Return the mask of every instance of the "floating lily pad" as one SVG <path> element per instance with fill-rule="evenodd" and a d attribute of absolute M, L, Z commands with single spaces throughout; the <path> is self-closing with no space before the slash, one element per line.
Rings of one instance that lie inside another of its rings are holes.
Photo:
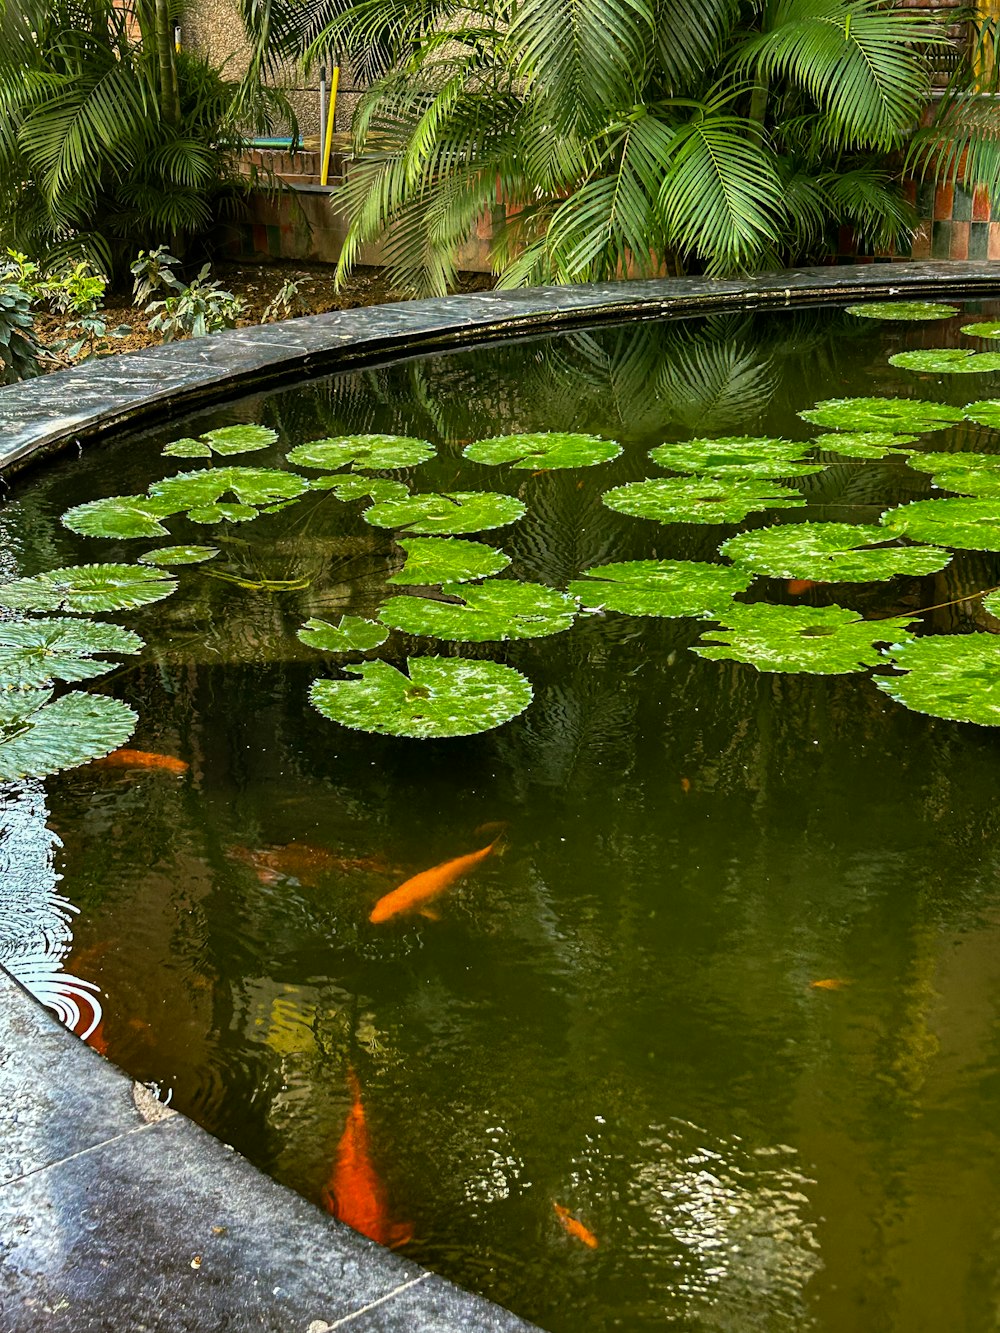
<path fill-rule="evenodd" d="M 362 679 L 346 681 L 317 680 L 313 683 L 309 699 L 323 715 L 350 728 L 387 735 L 417 738 L 440 738 L 470 735 L 493 729 L 520 715 L 532 700 L 532 684 L 517 670 L 497 662 L 428 657 L 408 659 L 409 677 L 383 661 L 364 662 L 346 669 Z"/>
<path fill-rule="evenodd" d="M 84 535 L 124 539 L 169 535 L 161 520 L 175 512 L 171 504 L 143 495 L 107 497 L 75 506 L 64 513 L 61 518 L 62 523 L 71 530 Z"/>
<path fill-rule="evenodd" d="M 192 516 L 218 509 L 226 510 L 225 516 L 245 517 L 244 509 L 261 509 L 280 501 L 296 498 L 310 488 L 307 479 L 294 473 L 274 469 L 228 466 L 183 473 L 154 482 L 150 487 L 150 495 L 154 500 L 170 507 L 170 512 L 188 511 Z M 224 497 L 235 496 L 236 505 Z M 195 521 L 215 521 L 202 517 Z"/>
<path fill-rule="evenodd" d="M 388 583 L 410 585 L 431 585 L 447 583 L 458 583 L 485 578 L 500 572 L 510 564 L 510 557 L 504 552 L 481 543 L 457 538 L 405 538 L 398 543 L 406 553 L 406 562 L 402 571 L 388 579 Z"/>
<path fill-rule="evenodd" d="M 1000 496 L 1000 455 L 970 452 L 914 454 L 910 460 L 910 466 L 916 470 L 932 473 L 934 486 L 965 495 L 980 497 Z"/>
<path fill-rule="evenodd" d="M 735 595 L 746 590 L 753 578 L 751 574 L 722 565 L 685 561 L 636 560 L 591 567 L 584 571 L 585 578 L 569 585 L 568 592 L 587 607 L 603 607 L 626 615 L 672 617 L 722 615 Z"/>
<path fill-rule="evenodd" d="M 527 510 L 520 500 L 508 495 L 489 492 L 453 492 L 441 494 L 434 493 L 377 503 L 365 512 L 363 520 L 375 526 L 389 528 L 404 528 L 415 534 L 454 534 L 476 532 L 504 526 L 520 519 Z"/>
<path fill-rule="evenodd" d="M 203 432 L 199 438 L 186 437 L 168 444 L 162 451 L 163 456 L 180 457 L 211 457 L 213 453 L 222 456 L 230 456 L 265 449 L 277 439 L 277 432 L 264 426 L 249 424 L 227 426 Z"/>
<path fill-rule="evenodd" d="M 968 324 L 961 326 L 961 332 L 969 336 L 978 337 L 986 339 L 1000 339 L 1000 322 L 991 321 Z"/>
<path fill-rule="evenodd" d="M 1000 429 L 1000 399 L 982 400 L 968 404 L 962 409 L 965 417 L 977 423 L 993 428 Z"/>
<path fill-rule="evenodd" d="M 602 498 L 604 504 L 615 511 L 668 523 L 729 523 L 741 521 L 748 513 L 774 508 L 791 508 L 805 505 L 805 498 L 797 492 L 770 481 L 727 478 L 698 477 L 654 479 L 630 483 L 606 492 Z"/>
<path fill-rule="evenodd" d="M 131 631 L 117 625 L 69 619 L 51 619 L 19 622 L 0 622 L 0 689 L 42 687 L 54 680 L 77 681 L 96 677 L 111 669 L 114 663 L 95 659 L 94 655 L 109 653 L 136 654 L 144 647 L 142 639 Z"/>
<path fill-rule="evenodd" d="M 736 564 L 758 573 L 781 579 L 806 579 L 822 582 L 866 582 L 883 580 L 898 574 L 923 575 L 942 570 L 951 560 L 951 553 L 934 547 L 885 545 L 894 538 L 882 527 L 826 522 L 779 525 L 740 534 L 721 545 L 720 552 Z"/>
<path fill-rule="evenodd" d="M 1000 551 L 1000 505 L 996 500 L 972 498 L 944 498 L 911 502 L 886 511 L 881 515 L 880 524 L 895 535 L 905 535 L 914 540 L 960 549 Z"/>
<path fill-rule="evenodd" d="M 139 562 L 148 565 L 169 566 L 201 563 L 213 558 L 219 553 L 217 548 L 209 546 L 191 546 L 178 545 L 158 548 L 138 556 Z"/>
<path fill-rule="evenodd" d="M 0 782 L 29 776 L 40 777 L 83 764 L 107 754 L 123 745 L 132 734 L 137 720 L 137 714 L 124 703 L 102 695 L 76 691 L 65 694 L 52 702 L 52 691 L 32 689 L 27 691 L 0 692 Z"/>
<path fill-rule="evenodd" d="M 864 318 L 905 321 L 916 320 L 924 321 L 946 319 L 960 313 L 957 307 L 941 303 L 912 301 L 908 302 L 868 302 L 845 307 L 847 313 Z"/>
<path fill-rule="evenodd" d="M 1000 618 L 1000 590 L 987 594 L 983 599 L 983 607 L 993 616 Z"/>
<path fill-rule="evenodd" d="M 464 448 L 463 455 L 472 461 L 489 465 L 512 464 L 517 470 L 549 470 L 591 466 L 607 462 L 621 454 L 623 448 L 618 442 L 593 435 L 561 432 L 541 432 L 530 434 L 517 434 L 474 441 Z"/>
<path fill-rule="evenodd" d="M 698 439 L 658 446 L 649 452 L 650 459 L 674 471 L 706 474 L 716 476 L 731 474 L 774 478 L 784 476 L 805 475 L 822 471 L 827 464 L 801 461 L 802 455 L 812 448 L 811 442 L 792 442 L 777 438 L 743 436 L 712 439 Z"/>
<path fill-rule="evenodd" d="M 907 351 L 890 356 L 889 363 L 895 366 L 912 370 L 933 373 L 990 373 L 1000 370 L 1000 353 L 990 352 L 976 352 L 970 349 L 958 348 L 944 348 Z"/>
<path fill-rule="evenodd" d="M 918 437 L 904 434 L 899 435 L 877 431 L 834 434 L 824 434 L 816 437 L 811 443 L 816 448 L 834 451 L 843 456 L 867 459 L 879 459 L 896 452 L 912 452 L 901 447 L 916 442 Z"/>
<path fill-rule="evenodd" d="M 760 671 L 789 673 L 842 674 L 860 671 L 885 660 L 873 645 L 890 642 L 914 621 L 910 616 L 877 621 L 860 621 L 856 612 L 837 606 L 820 607 L 784 606 L 761 603 L 742 605 L 734 603 L 725 617 L 725 626 L 704 633 L 699 645 L 691 649 L 700 656 L 714 660 L 733 660 L 748 663 Z"/>
<path fill-rule="evenodd" d="M 926 636 L 892 644 L 889 651 L 894 664 L 904 671 L 904 675 L 874 677 L 878 688 L 911 710 L 946 719 L 992 726 L 1000 725 L 1000 639 L 993 634 Z"/>
<path fill-rule="evenodd" d="M 550 636 L 571 627 L 577 608 L 575 598 L 538 584 L 506 580 L 491 580 L 479 586 L 467 587 L 460 584 L 445 584 L 442 590 L 445 595 L 462 598 L 462 602 L 448 602 L 404 594 L 392 598 L 378 613 L 383 623 L 404 632 L 463 642 L 489 642 Z"/>
<path fill-rule="evenodd" d="M 386 501 L 406 499 L 410 494 L 408 487 L 403 483 L 392 480 L 359 476 L 327 476 L 314 479 L 310 482 L 310 489 L 332 491 L 339 500 L 347 502 L 367 498 L 377 503 Z"/>
<path fill-rule="evenodd" d="M 67 611 L 85 614 L 130 609 L 158 601 L 170 595 L 177 588 L 176 580 L 160 570 L 121 564 L 95 564 L 58 568 L 33 577 L 15 580 L 0 586 L 0 605 L 30 611 Z"/>
<path fill-rule="evenodd" d="M 379 647 L 388 637 L 388 630 L 378 623 L 356 616 L 344 615 L 338 625 L 318 618 L 310 618 L 298 632 L 298 638 L 308 646 L 330 653 L 365 652 Z"/>
<path fill-rule="evenodd" d="M 939 429 L 963 419 L 963 409 L 944 404 L 915 399 L 868 397 L 823 400 L 813 408 L 800 411 L 798 415 L 808 422 L 833 429 L 848 431 L 906 433 L 921 433 Z"/>
<path fill-rule="evenodd" d="M 328 438 L 302 444 L 290 450 L 287 455 L 289 461 L 297 465 L 332 471 L 348 466 L 355 471 L 382 471 L 416 466 L 433 457 L 436 451 L 429 441 L 410 437 L 380 434 L 365 434 L 355 436 Z"/>

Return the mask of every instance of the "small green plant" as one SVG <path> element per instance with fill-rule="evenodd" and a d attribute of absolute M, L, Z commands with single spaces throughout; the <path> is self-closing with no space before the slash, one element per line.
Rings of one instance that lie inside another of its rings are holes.
<path fill-rule="evenodd" d="M 177 258 L 168 252 L 166 246 L 162 245 L 148 252 L 140 250 L 136 259 L 130 266 L 130 271 L 133 277 L 133 297 L 136 305 L 140 305 L 148 301 L 151 295 L 165 287 L 181 290 L 183 285 L 173 272 L 172 267 L 180 262 Z"/>
<path fill-rule="evenodd" d="M 289 319 L 306 312 L 308 308 L 305 301 L 299 292 L 299 283 L 291 279 L 287 279 L 264 309 L 259 320 L 261 324 Z"/>
<path fill-rule="evenodd" d="M 29 294 L 17 283 L 3 280 L 0 275 L 0 384 L 10 384 L 39 374 L 42 351 L 33 331 L 34 318 Z"/>
<path fill-rule="evenodd" d="M 205 264 L 195 279 L 187 286 L 180 284 L 171 272 L 161 273 L 161 280 L 176 290 L 176 294 L 146 305 L 146 313 L 152 315 L 148 327 L 153 333 L 159 333 L 165 343 L 185 336 L 198 337 L 222 329 L 234 327 L 244 308 L 244 302 L 229 291 L 222 288 L 220 282 L 208 280 L 211 265 Z"/>
<path fill-rule="evenodd" d="M 7 258 L 0 267 L 0 277 L 20 287 L 35 305 L 45 298 L 45 282 L 40 265 L 23 253 L 9 247 L 6 250 Z"/>
<path fill-rule="evenodd" d="M 86 317 L 94 316 L 102 305 L 107 286 L 107 279 L 104 275 L 93 273 L 86 263 L 79 263 L 74 268 L 59 275 L 47 277 L 41 285 L 41 290 L 47 299 L 51 311 L 55 314 L 74 314 Z"/>

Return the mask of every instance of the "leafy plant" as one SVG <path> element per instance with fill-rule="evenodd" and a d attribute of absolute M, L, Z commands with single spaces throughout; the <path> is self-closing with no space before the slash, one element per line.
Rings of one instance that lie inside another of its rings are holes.
<path fill-rule="evenodd" d="M 152 316 L 148 323 L 149 331 L 160 334 L 163 342 L 168 343 L 183 337 L 199 337 L 223 329 L 235 327 L 245 308 L 245 303 L 231 292 L 222 288 L 221 283 L 209 280 L 210 265 L 206 263 L 190 284 L 179 286 L 175 295 L 150 302 L 146 307 L 146 313 Z M 164 281 L 173 275 L 164 270 Z"/>
<path fill-rule="evenodd" d="M 400 593 L 379 609 L 378 615 L 382 623 L 406 633 L 462 642 L 493 642 L 550 636 L 571 628 L 578 607 L 575 598 L 538 584 L 509 580 L 490 580 L 478 586 L 444 584 L 442 594 L 445 600 Z"/>
<path fill-rule="evenodd" d="M 390 470 L 416 466 L 433 457 L 436 451 L 428 441 L 403 436 L 372 434 L 317 440 L 297 446 L 288 452 L 288 460 L 296 465 L 333 471 L 347 466 L 358 472 Z"/>
<path fill-rule="evenodd" d="M 160 520 L 176 512 L 170 504 L 146 495 L 108 497 L 74 506 L 61 516 L 62 523 L 71 530 L 83 535 L 120 538 L 167 536 L 168 532 Z"/>
<path fill-rule="evenodd" d="M 526 511 L 524 505 L 514 497 L 503 494 L 480 492 L 453 492 L 440 494 L 427 494 L 377 503 L 364 513 L 365 521 L 377 527 L 404 528 L 413 534 L 457 534 L 483 531 L 507 525 L 520 519 Z"/>
<path fill-rule="evenodd" d="M 946 374 L 992 373 L 1000 369 L 1000 352 L 976 352 L 970 349 L 954 348 L 942 348 L 909 351 L 896 354 L 889 358 L 890 364 L 907 369 L 929 373 Z"/>
<path fill-rule="evenodd" d="M 951 318 L 960 312 L 957 307 L 937 302 L 902 301 L 900 302 L 866 302 L 845 307 L 846 312 L 859 317 L 892 321 L 931 321 Z"/>
<path fill-rule="evenodd" d="M 84 614 L 134 608 L 161 600 L 176 590 L 176 580 L 160 570 L 121 564 L 96 564 L 56 568 L 33 577 L 14 580 L 0 586 L 0 606 L 33 611 L 55 611 L 62 610 Z"/>
<path fill-rule="evenodd" d="M 885 660 L 874 645 L 886 643 L 914 622 L 910 616 L 875 621 L 864 621 L 853 611 L 836 605 L 817 608 L 756 603 L 748 606 L 734 604 L 723 618 L 723 627 L 706 632 L 691 651 L 710 660 L 732 660 L 747 663 L 762 671 L 820 674 L 842 674 L 862 671 Z"/>
<path fill-rule="evenodd" d="M 0 686 L 5 690 L 43 687 L 55 680 L 76 681 L 98 676 L 111 669 L 112 663 L 95 659 L 95 654 L 117 653 L 136 654 L 145 646 L 141 638 L 131 631 L 115 625 L 67 619 L 51 619 L 0 623 Z"/>
<path fill-rule="evenodd" d="M 930 453 L 913 455 L 909 461 L 909 466 L 918 471 L 932 473 L 934 486 L 962 494 L 980 497 L 1000 496 L 1000 461 L 996 455 L 968 452 L 954 453 Z"/>
<path fill-rule="evenodd" d="M 809 422 L 830 428 L 848 431 L 904 433 L 913 432 L 921 433 L 939 429 L 962 419 L 962 409 L 945 404 L 913 399 L 866 397 L 843 399 L 831 399 L 820 402 L 813 408 L 799 411 L 798 415 Z"/>
<path fill-rule="evenodd" d="M 831 522 L 773 526 L 738 535 L 723 544 L 719 551 L 736 564 L 759 573 L 782 579 L 807 579 L 819 582 L 867 582 L 887 579 L 897 574 L 924 575 L 942 570 L 951 560 L 950 553 L 935 547 L 887 545 L 891 539 L 884 528 Z"/>
<path fill-rule="evenodd" d="M 876 459 L 885 457 L 895 452 L 911 452 L 904 449 L 905 445 L 916 442 L 917 436 L 876 431 L 865 431 L 819 435 L 810 442 L 812 447 L 834 451 L 842 456 L 863 459 Z"/>
<path fill-rule="evenodd" d="M 885 511 L 879 521 L 887 531 L 919 541 L 962 549 L 1000 551 L 1000 513 L 995 500 L 982 499 L 949 498 L 944 499 L 916 501 Z"/>
<path fill-rule="evenodd" d="M 191 546 L 177 545 L 176 546 L 160 547 L 137 556 L 141 564 L 168 566 L 202 563 L 219 555 L 218 549 L 210 546 Z"/>
<path fill-rule="evenodd" d="M 611 460 L 622 453 L 621 444 L 597 436 L 562 432 L 540 432 L 533 434 L 510 435 L 474 441 L 463 449 L 464 456 L 473 461 L 490 465 L 510 464 L 517 469 L 539 471 L 562 468 L 592 466 Z"/>
<path fill-rule="evenodd" d="M 161 245 L 150 251 L 140 250 L 136 259 L 131 263 L 129 270 L 133 278 L 133 300 L 135 305 L 140 306 L 146 303 L 151 295 L 165 287 L 180 290 L 183 284 L 173 271 L 174 266 L 179 265 L 180 260 L 168 252 L 166 245 Z"/>
<path fill-rule="evenodd" d="M 200 457 L 207 458 L 213 455 L 232 456 L 265 449 L 278 438 L 277 432 L 270 428 L 254 424 L 224 426 L 203 432 L 199 438 L 184 437 L 165 446 L 161 454 L 171 457 Z"/>
<path fill-rule="evenodd" d="M 34 333 L 34 319 L 29 296 L 20 286 L 10 282 L 0 282 L 0 384 L 9 384 L 39 375 L 42 350 Z"/>
<path fill-rule="evenodd" d="M 601 608 L 635 616 L 694 617 L 719 616 L 736 595 L 745 591 L 752 580 L 752 574 L 721 565 L 684 561 L 637 560 L 596 566 L 584 571 L 585 579 L 570 583 L 568 592 L 587 608 Z"/>
<path fill-rule="evenodd" d="M 456 538 L 408 538 L 399 540 L 398 544 L 406 554 L 406 562 L 401 572 L 390 577 L 388 583 L 411 585 L 430 585 L 448 583 L 458 583 L 485 578 L 500 572 L 510 564 L 510 557 L 503 552 L 480 543 Z"/>
<path fill-rule="evenodd" d="M 1000 642 L 993 634 L 924 636 L 892 644 L 888 651 L 894 666 L 906 674 L 875 676 L 875 682 L 879 689 L 910 709 L 938 717 L 990 726 L 1000 725 Z"/>
<path fill-rule="evenodd" d="M 606 492 L 602 498 L 605 505 L 619 512 L 664 522 L 723 523 L 739 522 L 751 512 L 774 508 L 802 507 L 806 502 L 803 496 L 774 482 L 750 480 L 742 478 L 699 477 L 695 478 L 668 478 L 629 483 Z"/>
<path fill-rule="evenodd" d="M 702 473 L 712 476 L 739 475 L 771 478 L 810 474 L 822 471 L 826 465 L 822 463 L 803 462 L 800 457 L 812 448 L 812 442 L 793 442 L 765 437 L 740 436 L 690 440 L 658 446 L 649 452 L 649 456 L 662 466 L 678 472 Z"/>
<path fill-rule="evenodd" d="M 308 646 L 333 654 L 370 651 L 380 646 L 388 637 L 388 630 L 374 622 L 360 617 L 344 615 L 338 625 L 318 618 L 311 618 L 298 632 L 298 638 Z"/>
<path fill-rule="evenodd" d="M 23 691 L 0 692 L 0 782 L 29 776 L 42 777 L 101 757 L 124 744 L 131 736 L 137 720 L 136 712 L 122 702 L 102 695 L 73 691 L 53 700 L 51 690 L 31 689 Z"/>
<path fill-rule="evenodd" d="M 283 321 L 308 312 L 307 303 L 300 294 L 298 281 L 286 279 L 272 298 L 264 308 L 260 317 L 260 324 Z"/>

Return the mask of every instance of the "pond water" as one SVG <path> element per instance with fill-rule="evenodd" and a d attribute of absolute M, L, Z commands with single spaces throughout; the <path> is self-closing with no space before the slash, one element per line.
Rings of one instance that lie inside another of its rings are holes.
<path fill-rule="evenodd" d="M 66 970 L 99 986 L 104 1017 L 90 1041 L 276 1178 L 325 1206 L 368 1171 L 368 1228 L 409 1256 L 552 1330 L 985 1330 L 997 1327 L 1000 1085 L 1000 749 L 994 729 L 913 712 L 876 687 L 871 674 L 780 673 L 689 652 L 711 622 L 599 611 L 546 639 L 461 645 L 397 633 L 376 653 L 397 664 L 417 653 L 506 662 L 531 680 L 535 699 L 514 721 L 474 736 L 418 740 L 347 730 L 310 706 L 310 682 L 341 672 L 296 633 L 309 617 L 376 616 L 404 559 L 391 531 L 364 523 L 363 506 L 320 491 L 250 523 L 205 525 L 174 518 L 160 542 L 77 537 L 58 518 L 82 499 L 129 494 L 197 462 L 160 457 L 163 443 L 228 423 L 263 421 L 280 439 L 239 464 L 286 468 L 289 447 L 323 437 L 382 431 L 430 440 L 437 456 L 394 476 L 418 492 L 486 489 L 519 497 L 523 519 L 478 537 L 512 557 L 508 575 L 563 590 L 592 566 L 618 560 L 715 560 L 722 540 L 776 521 L 875 523 L 886 508 L 939 494 L 902 453 L 867 459 L 820 453 L 825 470 L 786 481 L 808 506 L 728 524 L 659 523 L 608 509 L 604 491 L 655 474 L 650 447 L 707 436 L 816 436 L 797 413 L 821 399 L 880 394 L 962 405 L 998 393 L 998 374 L 923 374 L 887 364 L 902 349 L 972 346 L 960 323 L 1000 316 L 1000 307 L 968 304 L 948 322 L 882 323 L 831 310 L 630 325 L 416 360 L 294 386 L 108 445 L 19 479 L 0 516 L 5 578 L 83 562 L 127 561 L 165 541 L 213 543 L 217 559 L 181 570 L 174 597 L 113 618 L 143 635 L 145 652 L 88 688 L 126 701 L 140 716 L 130 747 L 183 760 L 187 770 L 98 764 L 67 770 L 32 788 L 55 889 L 77 909 Z M 749 595 L 785 605 L 847 606 L 873 619 L 937 606 L 919 620 L 933 634 L 999 628 L 974 594 L 1000 585 L 1000 555 L 964 549 L 940 572 L 851 585 L 761 578 Z M 489 467 L 462 458 L 469 440 L 523 431 L 585 431 L 621 442 L 622 455 L 598 466 L 552 471 Z M 494 844 L 420 914 L 370 921 L 373 904 L 411 875 Z M 916 450 L 997 452 L 996 433 L 968 422 L 921 438 Z M 24 811 L 24 784 L 9 785 L 6 811 Z"/>

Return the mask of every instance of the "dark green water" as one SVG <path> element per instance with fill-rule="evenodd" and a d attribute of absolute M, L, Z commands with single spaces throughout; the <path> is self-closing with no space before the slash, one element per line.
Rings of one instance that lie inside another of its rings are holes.
<path fill-rule="evenodd" d="M 332 668 L 294 636 L 309 615 L 375 614 L 402 553 L 352 506 L 322 495 L 228 531 L 171 520 L 174 541 L 224 541 L 224 568 L 248 580 L 311 579 L 294 593 L 255 592 L 185 569 L 175 598 L 119 619 L 149 641 L 140 663 L 96 684 L 139 710 L 135 747 L 186 759 L 188 775 L 85 767 L 46 782 L 64 894 L 81 908 L 69 970 L 101 984 L 107 1054 L 277 1178 L 317 1201 L 330 1180 L 357 1071 L 388 1216 L 413 1230 L 406 1254 L 559 1333 L 605 1329 L 991 1331 L 999 1324 L 1000 1114 L 1000 748 L 994 731 L 907 712 L 861 676 L 766 676 L 743 664 L 702 661 L 687 651 L 704 625 L 612 615 L 584 618 L 557 637 L 494 648 L 395 640 L 397 648 L 499 658 L 533 680 L 535 703 L 508 726 L 470 739 L 416 742 L 353 733 L 321 718 L 307 703 L 308 684 Z M 832 311 L 620 328 L 436 358 L 296 386 L 97 450 L 19 481 L 0 518 L 7 572 L 134 557 L 155 543 L 79 539 L 58 525 L 59 513 L 86 498 L 134 492 L 187 464 L 159 458 L 158 444 L 225 421 L 261 420 L 281 431 L 280 445 L 245 462 L 278 467 L 288 446 L 325 435 L 379 430 L 427 437 L 440 454 L 408 477 L 414 489 L 507 488 L 529 507 L 522 522 L 484 537 L 513 556 L 512 574 L 561 588 L 595 562 L 656 556 L 708 559 L 736 527 L 662 526 L 603 508 L 603 490 L 652 473 L 645 451 L 667 439 L 764 432 L 805 439 L 817 433 L 794 415 L 821 398 L 878 392 L 962 403 L 1000 393 L 1000 376 L 922 376 L 887 366 L 891 351 L 956 343 L 959 323 L 883 326 Z M 770 596 L 879 613 L 955 603 L 924 618 L 931 630 L 971 628 L 980 604 L 957 599 L 1000 583 L 1000 557 L 966 552 L 938 576 Z M 799 482 L 812 507 L 788 517 L 873 522 L 888 505 L 931 494 L 929 477 L 897 461 L 840 464 Z M 536 476 L 464 462 L 467 440 L 517 430 L 569 430 L 606 433 L 626 447 L 612 465 Z M 440 918 L 368 923 L 372 903 L 410 874 L 483 846 L 489 822 L 507 821 L 506 846 L 439 901 Z M 924 448 L 990 448 L 988 431 L 971 426 L 928 436 Z M 582 1220 L 600 1241 L 593 1250 L 563 1231 L 553 1200 Z"/>

